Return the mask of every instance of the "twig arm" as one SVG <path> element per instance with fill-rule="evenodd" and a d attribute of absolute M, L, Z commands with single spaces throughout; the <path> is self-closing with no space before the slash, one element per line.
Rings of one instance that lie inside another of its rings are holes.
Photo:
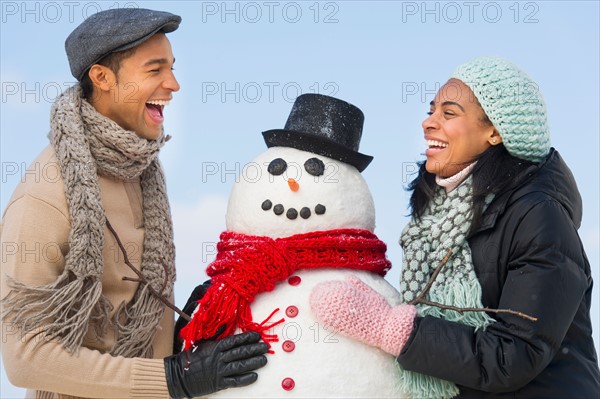
<path fill-rule="evenodd" d="M 503 313 L 512 314 L 533 321 L 537 321 L 537 318 L 520 312 L 509 309 L 493 309 L 485 307 L 486 308 L 462 308 L 430 301 L 425 299 L 425 296 L 432 286 L 435 280 L 452 255 L 452 247 L 447 252 L 447 253 L 431 275 L 429 280 L 424 288 L 413 301 L 408 302 L 412 305 L 423 304 L 436 307 L 443 309 L 456 311 L 460 313 L 469 312 L 480 312 Z"/>
<path fill-rule="evenodd" d="M 516 315 L 523 318 L 533 321 L 537 321 L 537 317 L 533 317 L 521 312 L 508 309 L 494 309 L 485 307 L 483 308 L 461 308 L 453 306 L 441 304 L 439 303 L 426 300 L 419 300 L 419 303 L 444 309 L 451 310 L 461 313 L 468 312 L 479 312 L 483 311 L 485 312 L 500 313 L 504 313 Z"/>
<path fill-rule="evenodd" d="M 123 256 L 124 262 L 138 277 L 137 279 L 126 277 L 121 278 L 126 281 L 138 282 L 147 286 L 152 295 L 159 299 L 164 305 L 173 310 L 180 316 L 184 318 L 185 320 L 190 321 L 191 317 L 186 314 L 159 293 L 150 285 L 141 272 L 132 265 L 128 257 L 124 246 L 115 230 L 107 218 L 105 224 L 114 237 Z M 168 275 L 166 265 L 162 264 L 165 270 L 165 275 Z M 166 285 L 166 279 L 163 285 L 163 290 Z"/>

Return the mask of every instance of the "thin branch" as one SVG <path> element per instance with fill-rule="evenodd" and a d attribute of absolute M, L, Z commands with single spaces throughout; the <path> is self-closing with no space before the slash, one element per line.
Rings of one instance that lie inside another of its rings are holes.
<path fill-rule="evenodd" d="M 481 312 L 481 311 L 497 313 L 506 313 L 516 315 L 529 320 L 533 321 L 537 321 L 537 318 L 528 315 L 521 312 L 508 309 L 502 309 L 480 308 L 461 308 L 453 306 L 447 305 L 442 304 L 422 299 L 418 303 L 432 306 L 437 307 L 443 309 L 452 310 L 460 313 L 469 312 Z"/>
<path fill-rule="evenodd" d="M 415 305 L 422 302 L 424 300 L 425 296 L 429 290 L 432 286 L 434 282 L 441 270 L 444 266 L 449 260 L 452 254 L 452 248 L 450 248 L 440 263 L 431 275 L 429 280 L 424 288 L 421 292 L 417 297 L 417 298 L 410 302 L 410 304 Z"/>
<path fill-rule="evenodd" d="M 141 280 L 136 278 L 133 278 L 125 276 L 121 278 L 123 279 L 121 280 L 128 281 L 142 283 L 144 283 L 145 282 Z"/>
<path fill-rule="evenodd" d="M 493 309 L 485 307 L 486 308 L 462 308 L 430 301 L 425 299 L 425 296 L 432 286 L 435 280 L 452 255 L 452 247 L 447 252 L 447 253 L 431 275 L 429 280 L 424 288 L 413 301 L 408 303 L 412 305 L 423 304 L 436 307 L 443 309 L 456 311 L 460 313 L 469 312 L 480 312 L 503 313 L 512 314 L 533 321 L 537 321 L 537 318 L 528 315 L 521 312 L 510 310 L 512 309 Z"/>
<path fill-rule="evenodd" d="M 106 225 L 114 237 L 123 255 L 124 262 L 138 277 L 138 279 L 131 278 L 126 276 L 122 278 L 125 281 L 129 281 L 138 282 L 146 285 L 152 295 L 159 299 L 164 305 L 173 310 L 180 316 L 188 321 L 192 320 L 189 316 L 183 312 L 154 289 L 148 282 L 141 272 L 132 265 L 128 257 L 124 246 L 115 230 L 107 218 L 106 220 Z M 165 271 L 165 275 L 168 276 L 168 270 L 165 264 L 161 263 Z M 166 276 L 163 286 L 163 291 L 166 286 L 167 285 Z"/>

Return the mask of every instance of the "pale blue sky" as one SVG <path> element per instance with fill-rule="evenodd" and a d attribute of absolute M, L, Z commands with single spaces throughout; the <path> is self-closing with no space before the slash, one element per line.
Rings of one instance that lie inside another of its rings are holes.
<path fill-rule="evenodd" d="M 519 65 L 533 77 L 545 95 L 553 144 L 571 167 L 583 197 L 584 219 L 580 231 L 595 277 L 599 282 L 599 181 L 599 1 L 476 1 L 472 2 L 398 1 L 309 1 L 237 2 L 233 1 L 41 2 L 2 1 L 0 57 L 2 92 L 0 123 L 2 179 L 0 205 L 5 207 L 26 166 L 47 143 L 50 105 L 58 92 L 73 83 L 64 51 L 64 39 L 88 14 L 109 8 L 135 6 L 174 12 L 184 18 L 179 30 L 169 35 L 176 59 L 175 72 L 182 88 L 165 112 L 165 129 L 174 137 L 161 152 L 174 216 L 179 279 L 176 285 L 176 303 L 181 306 L 194 286 L 204 279 L 204 268 L 214 255 L 202 248 L 211 248 L 225 225 L 225 205 L 237 171 L 265 149 L 260 131 L 283 127 L 294 99 L 299 93 L 316 92 L 333 95 L 359 106 L 366 115 L 361 151 L 376 158 L 363 174 L 371 189 L 377 210 L 377 235 L 389 245 L 388 254 L 394 266 L 387 278 L 397 289 L 401 254 L 397 241 L 406 220 L 408 196 L 404 189 L 424 149 L 421 125 L 437 87 L 443 84 L 456 66 L 479 55 L 500 55 Z M 600 346 L 599 289 L 595 289 L 593 309 L 595 346 Z M 22 396 L 22 391 L 9 385 L 2 370 L 0 396 L 4 398 Z"/>

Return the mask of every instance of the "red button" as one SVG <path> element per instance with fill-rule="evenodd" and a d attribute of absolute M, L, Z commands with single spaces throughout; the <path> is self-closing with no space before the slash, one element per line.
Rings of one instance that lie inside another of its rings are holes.
<path fill-rule="evenodd" d="M 281 384 L 283 389 L 287 391 L 294 389 L 295 385 L 295 381 L 291 378 L 288 377 L 283 379 Z"/>
<path fill-rule="evenodd" d="M 287 340 L 282 343 L 282 347 L 285 352 L 292 352 L 295 348 L 295 344 L 293 341 Z"/>
<path fill-rule="evenodd" d="M 295 306 L 288 306 L 286 310 L 286 315 L 291 318 L 293 318 L 297 316 L 298 314 L 298 308 Z"/>
<path fill-rule="evenodd" d="M 297 276 L 291 276 L 290 278 L 289 276 L 288 282 L 290 285 L 295 286 L 299 285 L 301 281 L 301 277 Z"/>

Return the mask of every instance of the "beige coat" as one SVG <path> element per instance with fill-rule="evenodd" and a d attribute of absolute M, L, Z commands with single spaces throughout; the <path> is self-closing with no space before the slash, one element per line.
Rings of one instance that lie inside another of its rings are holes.
<path fill-rule="evenodd" d="M 57 342 L 40 342 L 40 337 L 30 333 L 24 337 L 13 327 L 4 323 L 2 330 L 2 356 L 8 379 L 16 386 L 29 388 L 28 394 L 41 398 L 89 397 L 98 398 L 168 397 L 163 362 L 163 358 L 171 354 L 174 323 L 174 311 L 167 309 L 152 343 L 155 359 L 114 357 L 107 353 L 115 342 L 115 331 L 112 327 L 99 341 L 90 330 L 78 354 L 69 354 Z M 36 286 L 51 283 L 62 273 L 69 248 L 68 241 L 70 229 L 69 212 L 57 161 L 52 148 L 48 146 L 29 168 L 23 180 L 16 189 L 5 211 L 0 228 L 0 238 L 2 247 L 1 274 L 1 297 L 9 293 L 6 276 L 10 276 L 23 283 Z M 127 181 L 98 177 L 105 213 L 125 246 L 131 263 L 136 267 L 140 266 L 144 234 L 140 180 Z M 103 293 L 116 310 L 121 303 L 131 301 L 139 283 L 121 280 L 123 276 L 136 277 L 123 261 L 123 257 L 111 233 L 105 227 L 104 268 L 102 279 Z"/>

